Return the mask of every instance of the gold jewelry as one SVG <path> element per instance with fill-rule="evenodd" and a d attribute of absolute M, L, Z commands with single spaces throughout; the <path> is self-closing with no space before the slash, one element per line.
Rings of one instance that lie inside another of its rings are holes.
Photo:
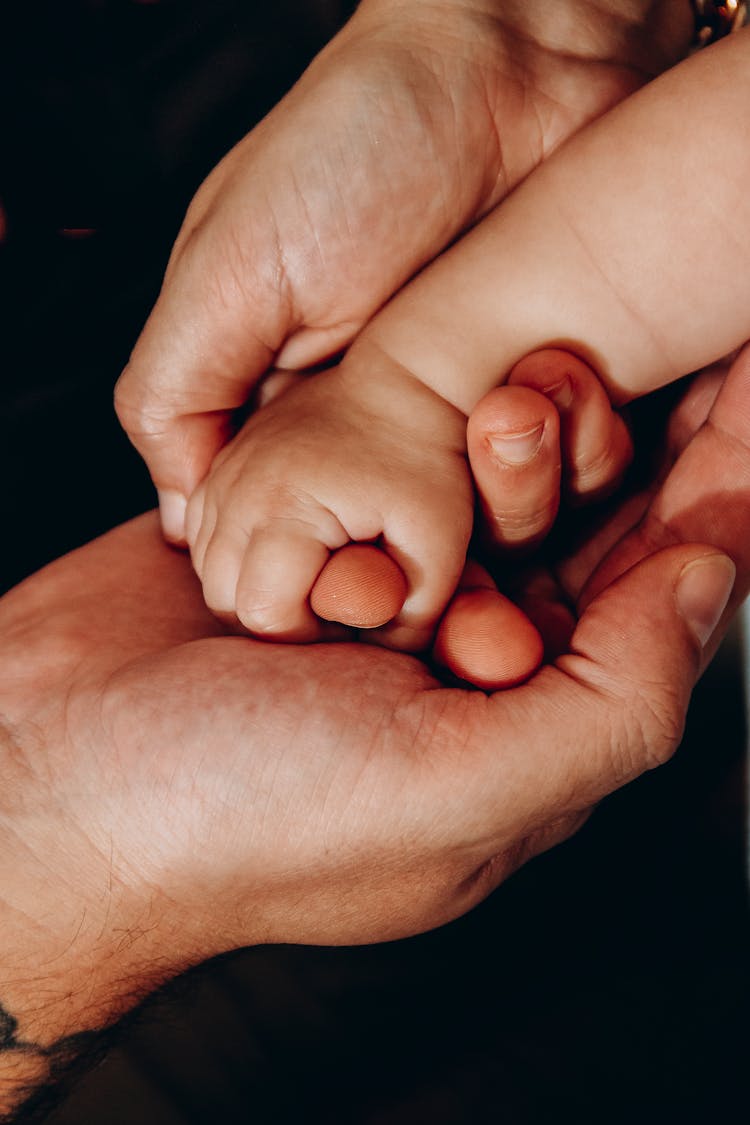
<path fill-rule="evenodd" d="M 748 13 L 748 5 L 746 0 L 692 0 L 696 27 L 693 47 L 699 48 L 710 44 L 740 29 L 745 25 Z"/>

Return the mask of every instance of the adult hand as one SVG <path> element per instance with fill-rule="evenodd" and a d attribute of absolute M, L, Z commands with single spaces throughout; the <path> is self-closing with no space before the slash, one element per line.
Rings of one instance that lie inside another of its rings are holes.
<path fill-rule="evenodd" d="M 672 543 L 709 542 L 733 559 L 739 575 L 728 610 L 733 612 L 748 592 L 750 570 L 748 464 L 750 445 L 750 406 L 746 390 L 750 372 L 750 344 L 731 361 L 717 363 L 691 380 L 671 416 L 649 485 L 625 495 L 571 553 L 548 557 L 546 566 L 528 566 L 513 594 L 542 631 L 552 656 L 568 650 L 579 612 L 630 568 L 661 547 Z M 504 386 L 492 391 L 477 405 L 468 425 L 468 452 L 480 499 L 483 537 L 491 555 L 494 546 L 507 551 L 507 521 L 511 492 L 516 506 L 512 513 L 518 537 L 535 543 L 541 529 L 548 532 L 557 513 L 561 487 L 561 468 L 555 411 L 547 398 L 530 389 Z M 502 437 L 511 410 L 522 410 L 524 418 L 544 423 L 545 431 L 535 460 L 520 466 L 505 465 L 494 453 L 495 437 Z M 562 351 L 547 350 L 525 358 L 522 365 L 531 385 L 552 385 L 574 369 L 578 378 L 596 379 L 586 364 Z M 638 450 L 641 456 L 652 457 L 653 449 Z M 714 645 L 707 648 L 703 662 L 712 654 Z"/>
<path fill-rule="evenodd" d="M 624 537 L 609 558 L 611 568 L 632 567 L 587 604 L 566 655 L 523 687 L 493 696 L 446 688 L 415 658 L 366 646 L 276 646 L 228 635 L 205 609 L 187 560 L 162 544 L 153 515 L 140 518 L 54 564 L 11 592 L 0 604 L 0 642 L 6 675 L 0 689 L 3 789 L 0 822 L 2 992 L 0 996 L 0 1107 L 9 1108 L 81 1044 L 70 1036 L 108 1024 L 156 984 L 214 953 L 256 941 L 356 942 L 394 938 L 440 924 L 470 908 L 527 859 L 570 835 L 602 796 L 668 757 L 678 742 L 691 688 L 722 627 L 718 623 L 732 589 L 733 567 L 716 545 L 736 559 L 740 574 L 729 609 L 747 587 L 750 569 L 747 441 L 750 418 L 740 390 L 750 367 L 747 354 L 739 358 L 704 427 L 677 461 L 639 528 Z M 611 532 L 569 560 L 568 589 L 581 590 L 617 532 Z M 696 400 L 676 416 L 673 438 L 681 447 L 694 431 Z M 707 546 L 685 545 L 696 518 Z"/>
<path fill-rule="evenodd" d="M 616 14 L 588 0 L 506 2 L 502 0 L 364 0 L 350 22 L 319 56 L 289 95 L 212 172 L 192 202 L 172 255 L 160 297 L 117 387 L 117 408 L 122 423 L 146 461 L 158 489 L 165 532 L 177 542 L 184 538 L 184 504 L 228 437 L 231 410 L 246 403 L 254 385 L 271 364 L 298 369 L 317 363 L 345 346 L 385 300 L 460 233 L 487 212 L 569 135 L 686 53 L 693 21 L 687 0 L 624 0 Z"/>

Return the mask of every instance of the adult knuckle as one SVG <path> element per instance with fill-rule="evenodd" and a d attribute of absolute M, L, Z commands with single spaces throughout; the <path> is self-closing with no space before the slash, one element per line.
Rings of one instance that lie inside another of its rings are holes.
<path fill-rule="evenodd" d="M 649 683 L 645 691 L 642 686 L 627 708 L 623 734 L 619 742 L 619 754 L 624 766 L 623 772 L 632 777 L 665 764 L 672 756 L 680 743 L 684 729 L 685 715 L 684 704 L 672 687 L 665 681 Z"/>
<path fill-rule="evenodd" d="M 599 487 L 613 477 L 618 468 L 617 459 L 617 450 L 609 444 L 594 451 L 587 451 L 585 455 L 572 466 L 573 484 L 581 491 L 592 490 Z"/>
<path fill-rule="evenodd" d="M 507 507 L 492 509 L 490 515 L 492 525 L 503 538 L 514 541 L 525 538 L 538 533 L 546 528 L 550 519 L 550 507 L 548 503 L 528 506 L 511 508 Z"/>
<path fill-rule="evenodd" d="M 161 437 L 167 431 L 170 423 L 179 413 L 172 395 L 167 388 L 154 381 L 143 380 L 135 370 L 127 369 L 116 383 L 114 394 L 114 409 L 121 424 L 132 439 Z"/>
<path fill-rule="evenodd" d="M 139 425 L 147 402 L 146 388 L 142 386 L 129 369 L 126 369 L 117 381 L 114 391 L 114 406 L 118 419 L 125 429 L 129 430 Z"/>

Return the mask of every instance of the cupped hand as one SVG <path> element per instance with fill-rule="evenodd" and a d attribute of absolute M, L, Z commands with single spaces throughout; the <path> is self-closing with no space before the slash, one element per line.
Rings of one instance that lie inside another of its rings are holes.
<path fill-rule="evenodd" d="M 566 526 L 564 513 L 555 549 L 532 558 L 514 589 L 515 598 L 541 630 L 550 655 L 567 652 L 579 613 L 616 579 L 660 547 L 675 543 L 710 542 L 735 562 L 739 576 L 730 605 L 732 611 L 747 594 L 750 553 L 746 531 L 749 518 L 750 410 L 745 393 L 750 372 L 750 345 L 730 361 L 719 362 L 688 381 L 657 448 L 636 448 L 642 462 L 653 461 L 652 480 L 635 491 L 630 487 L 598 516 L 582 541 L 578 530 L 575 549 L 560 552 Z M 534 543 L 540 527 L 548 532 L 558 510 L 561 492 L 561 443 L 548 400 L 530 389 L 531 385 L 553 383 L 571 370 L 571 357 L 563 351 L 548 351 L 528 357 L 523 364 L 528 386 L 523 387 L 525 414 L 546 420 L 545 439 L 539 449 L 540 466 L 530 462 L 512 472 L 517 506 L 515 517 L 519 538 Z M 507 548 L 508 470 L 495 456 L 496 437 L 502 437 L 518 387 L 503 386 L 489 393 L 475 409 L 468 428 L 468 453 L 481 504 L 483 539 L 490 554 Z M 596 378 L 580 359 L 574 358 L 577 377 Z M 608 430 L 618 448 L 622 432 L 619 425 Z"/>
<path fill-rule="evenodd" d="M 670 756 L 678 742 L 691 688 L 727 617 L 750 580 L 748 435 L 750 423 L 742 392 L 750 361 L 744 354 L 713 403 L 715 383 L 676 413 L 671 436 L 676 462 L 658 492 L 637 500 L 645 515 L 633 529 L 632 505 L 556 572 L 570 598 L 580 594 L 605 557 L 608 577 L 628 568 L 587 602 L 565 654 L 521 687 L 493 696 L 444 686 L 426 666 L 410 656 L 357 645 L 276 646 L 226 634 L 205 608 L 187 559 L 163 544 L 153 514 L 123 526 L 29 579 L 0 602 L 3 738 L 2 864 L 4 999 L 19 1014 L 19 1038 L 40 1043 L 113 1018 L 158 981 L 218 951 L 260 941 L 355 942 L 394 938 L 440 924 L 470 908 L 527 859 L 571 834 L 604 795 Z M 709 407 L 709 419 L 678 457 Z"/>
<path fill-rule="evenodd" d="M 519 5 L 411 0 L 365 0 L 351 21 L 314 62 L 292 92 L 213 171 L 195 197 L 173 251 L 160 297 L 116 390 L 119 418 L 145 459 L 159 491 L 164 529 L 175 542 L 184 539 L 184 505 L 230 434 L 232 408 L 241 407 L 274 358 L 278 366 L 300 368 L 315 364 L 344 347 L 385 300 L 460 233 L 482 216 L 569 135 L 684 54 L 691 35 L 689 6 L 629 0 L 616 20 L 609 11 L 575 0 L 551 7 L 543 0 Z"/>
<path fill-rule="evenodd" d="M 40 930 L 19 960 L 25 972 L 49 962 L 61 973 L 90 962 L 137 987 L 228 948 L 267 941 L 360 942 L 394 938 L 438 925 L 468 909 L 528 857 L 568 835 L 602 796 L 668 756 L 674 748 L 700 660 L 699 646 L 674 594 L 683 575 L 712 586 L 725 558 L 704 547 L 676 548 L 650 560 L 596 599 L 579 623 L 570 654 L 522 687 L 495 696 L 445 687 L 416 659 L 365 645 L 276 646 L 218 634 L 185 559 L 162 544 L 153 516 L 128 524 L 49 568 L 9 594 L 2 608 L 3 656 L 14 674 L 2 691 L 15 805 L 4 821 L 4 901 L 12 917 L 37 917 Z M 59 999 L 66 1031 L 81 1018 L 67 984 Z M 56 1007 L 51 983 L 45 1020 Z"/>

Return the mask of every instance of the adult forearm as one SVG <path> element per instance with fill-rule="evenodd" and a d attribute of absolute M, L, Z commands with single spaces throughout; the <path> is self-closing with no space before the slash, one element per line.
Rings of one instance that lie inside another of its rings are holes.
<path fill-rule="evenodd" d="M 180 665 L 160 696 L 151 660 L 166 647 L 189 651 L 189 642 L 221 633 L 198 597 L 188 561 L 164 548 L 153 519 L 141 520 L 48 567 L 0 599 L 0 857 L 0 1119 L 9 1118 L 20 1104 L 42 1100 L 67 1068 L 95 1057 L 108 1043 L 106 1031 L 153 989 L 216 951 L 206 943 L 204 913 L 218 927 L 216 909 L 204 907 L 209 895 L 194 869 L 208 848 L 197 845 L 187 816 L 174 811 L 181 795 L 202 791 L 188 767 L 179 785 L 182 746 L 195 724 L 169 734 L 161 722 L 173 690 L 181 705 L 192 695 Z M 115 682 L 117 668 L 129 670 L 139 656 L 147 665 L 146 677 L 129 692 Z M 248 924 L 236 944 L 253 942 L 258 937 Z M 166 572 L 166 585 L 159 580 L 159 563 Z M 134 534 L 139 545 L 126 549 Z"/>
<path fill-rule="evenodd" d="M 4 839 L 3 898 L 0 902 L 0 1121 L 12 1120 L 21 1105 L 26 1109 L 48 1102 L 52 1090 L 69 1069 L 95 1061 L 107 1044 L 105 1030 L 160 981 L 153 973 L 137 967 L 130 957 L 131 946 L 138 943 L 138 927 L 121 927 L 116 935 L 108 931 L 103 919 L 85 903 L 55 892 L 63 881 L 50 856 L 46 888 L 29 869 L 27 848 Z M 98 900 L 104 905 L 108 889 L 103 888 Z"/>
<path fill-rule="evenodd" d="M 13 1120 L 17 1109 L 47 1104 L 52 1089 L 70 1068 L 96 1059 L 108 1040 L 104 1031 L 146 994 L 176 971 L 168 954 L 180 948 L 167 936 L 156 894 L 125 884 L 113 869 L 109 859 L 56 799 L 48 733 L 14 717 L 0 727 L 0 775 L 4 779 L 0 800 L 0 1121 Z M 14 668 L 12 662 L 5 667 L 12 684 Z M 49 670 L 39 667 L 39 680 Z"/>

